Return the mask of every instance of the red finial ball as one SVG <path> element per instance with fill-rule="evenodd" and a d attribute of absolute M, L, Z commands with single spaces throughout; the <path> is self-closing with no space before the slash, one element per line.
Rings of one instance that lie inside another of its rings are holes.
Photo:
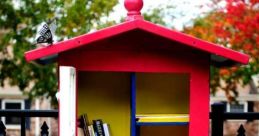
<path fill-rule="evenodd" d="M 124 4 L 126 9 L 127 9 L 128 13 L 126 14 L 128 15 L 126 20 L 128 21 L 131 20 L 138 19 L 142 19 L 141 12 L 140 12 L 143 6 L 143 0 L 125 0 Z"/>

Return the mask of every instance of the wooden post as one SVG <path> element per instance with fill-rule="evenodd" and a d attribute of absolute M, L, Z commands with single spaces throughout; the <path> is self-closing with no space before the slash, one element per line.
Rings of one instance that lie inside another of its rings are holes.
<path fill-rule="evenodd" d="M 225 110 L 224 104 L 220 103 L 216 103 L 218 104 L 213 104 L 212 107 L 212 119 L 211 117 L 212 121 L 212 136 L 223 136 L 223 131 L 224 119 L 223 115 L 224 117 L 224 108 Z"/>
<path fill-rule="evenodd" d="M 6 128 L 2 121 L 0 121 L 0 136 L 6 136 Z"/>
<path fill-rule="evenodd" d="M 48 128 L 49 130 L 49 128 L 46 122 L 44 121 L 43 125 L 41 127 L 41 136 L 48 136 L 49 134 Z"/>
<path fill-rule="evenodd" d="M 77 132 L 77 128 L 76 121 L 77 116 L 76 111 L 77 113 L 76 104 L 76 69 L 72 67 L 66 66 L 60 66 L 59 69 L 59 135 L 62 136 L 75 136 Z"/>

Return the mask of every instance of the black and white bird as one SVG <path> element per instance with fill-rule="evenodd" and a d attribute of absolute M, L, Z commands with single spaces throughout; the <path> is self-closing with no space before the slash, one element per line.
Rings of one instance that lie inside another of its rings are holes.
<path fill-rule="evenodd" d="M 47 44 L 52 45 L 54 41 L 53 39 L 55 31 L 57 27 L 56 23 L 56 19 L 53 19 L 51 20 L 46 23 L 45 22 L 41 28 L 40 27 L 38 34 L 39 32 L 39 36 L 36 39 L 36 44 L 47 43 Z"/>

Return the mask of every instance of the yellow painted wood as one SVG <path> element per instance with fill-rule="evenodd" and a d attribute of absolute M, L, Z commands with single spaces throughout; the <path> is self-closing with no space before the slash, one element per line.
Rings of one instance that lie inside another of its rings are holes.
<path fill-rule="evenodd" d="M 138 117 L 138 122 L 189 122 L 189 115 L 187 114 L 145 114 L 141 115 L 136 115 L 137 119 Z"/>
<path fill-rule="evenodd" d="M 96 72 L 79 72 L 78 77 L 79 75 L 78 82 L 78 115 L 82 114 L 87 113 L 89 120 L 91 121 L 94 119 L 101 119 L 110 125 L 111 136 L 130 136 L 130 73 Z"/>
<path fill-rule="evenodd" d="M 188 114 L 189 112 L 189 98 L 190 94 L 189 87 L 189 75 L 187 74 L 181 74 L 161 73 L 137 73 L 137 103 L 136 110 L 137 114 Z"/>

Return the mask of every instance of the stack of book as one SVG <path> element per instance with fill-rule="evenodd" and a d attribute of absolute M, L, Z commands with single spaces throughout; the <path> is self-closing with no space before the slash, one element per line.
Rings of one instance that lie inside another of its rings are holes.
<path fill-rule="evenodd" d="M 79 126 L 78 136 L 111 136 L 110 134 L 109 127 L 107 123 L 102 123 L 104 122 L 100 119 L 94 120 L 93 119 L 92 124 L 90 124 L 88 118 L 86 114 L 83 115 L 82 114 L 78 120 L 78 128 Z"/>

